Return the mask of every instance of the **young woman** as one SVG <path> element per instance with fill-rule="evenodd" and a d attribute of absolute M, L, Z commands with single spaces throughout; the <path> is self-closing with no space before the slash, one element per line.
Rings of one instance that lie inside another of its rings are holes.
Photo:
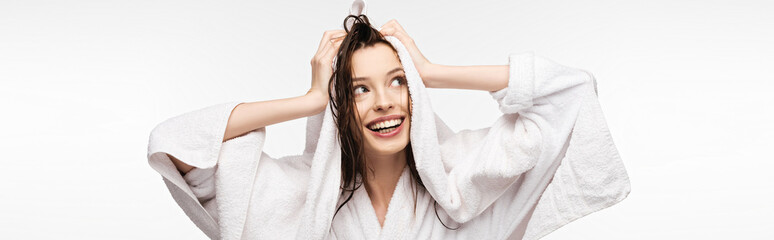
<path fill-rule="evenodd" d="M 345 30 L 326 31 L 312 62 L 312 80 L 310 90 L 304 96 L 268 101 L 224 104 L 185 114 L 164 122 L 152 131 L 149 152 L 150 164 L 162 174 L 175 199 L 197 225 L 211 238 L 240 238 L 451 239 L 502 239 L 523 237 L 538 200 L 550 182 L 567 148 L 572 129 L 580 110 L 582 93 L 593 90 L 593 79 L 584 71 L 565 67 L 529 54 L 511 56 L 509 66 L 445 66 L 429 62 L 397 21 L 391 20 L 379 30 L 373 28 L 365 15 L 350 15 L 345 19 Z M 504 115 L 490 128 L 454 133 L 432 114 L 427 115 L 428 103 L 420 95 L 423 87 L 487 90 L 497 100 Z M 322 116 L 329 104 L 335 128 L 335 149 L 323 147 L 326 133 L 325 124 L 308 126 L 307 150 L 301 155 L 275 159 L 261 153 L 265 126 L 302 117 Z M 326 191 L 322 186 L 327 181 L 336 181 L 335 205 L 325 201 Z M 397 46 L 407 52 L 401 55 Z M 169 171 L 172 166 L 180 173 Z M 349 28 L 346 23 L 355 20 Z"/>

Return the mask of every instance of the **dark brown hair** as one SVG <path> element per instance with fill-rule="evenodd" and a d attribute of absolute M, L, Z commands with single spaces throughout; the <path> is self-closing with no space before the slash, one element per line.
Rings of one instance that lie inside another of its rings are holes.
<path fill-rule="evenodd" d="M 334 217 L 345 204 L 350 201 L 355 191 L 364 184 L 363 179 L 368 179 L 369 171 L 364 153 L 364 138 L 356 105 L 355 98 L 352 88 L 352 64 L 351 60 L 354 52 L 360 49 L 373 46 L 380 43 L 389 46 L 395 53 L 397 58 L 397 50 L 384 37 L 379 31 L 372 27 L 368 18 L 364 15 L 349 15 L 344 20 L 344 28 L 347 33 L 337 53 L 334 70 L 329 83 L 329 91 L 330 105 L 338 132 L 339 141 L 341 148 L 341 169 L 342 179 L 341 186 L 342 196 L 349 195 L 337 208 Z M 406 148 L 406 161 L 410 171 L 413 182 L 412 187 L 414 191 L 414 207 L 416 211 L 416 198 L 419 188 L 425 188 L 416 168 L 410 141 Z M 347 21 L 352 21 L 351 27 L 347 28 Z M 407 120 L 411 119 L 412 112 L 409 112 Z"/>

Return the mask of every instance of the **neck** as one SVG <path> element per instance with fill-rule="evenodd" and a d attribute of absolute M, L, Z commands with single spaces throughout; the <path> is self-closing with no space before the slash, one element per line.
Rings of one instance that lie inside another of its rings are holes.
<path fill-rule="evenodd" d="M 374 171 L 369 173 L 365 186 L 373 205 L 377 205 L 386 208 L 389 204 L 391 198 L 401 175 L 406 165 L 406 149 L 391 155 L 368 155 L 366 156 L 369 167 Z"/>

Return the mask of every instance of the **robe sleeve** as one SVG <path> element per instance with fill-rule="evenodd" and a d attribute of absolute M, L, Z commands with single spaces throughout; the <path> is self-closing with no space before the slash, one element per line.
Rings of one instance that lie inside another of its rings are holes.
<path fill-rule="evenodd" d="M 198 168 L 193 168 L 187 173 L 183 175 L 184 180 L 191 189 L 193 194 L 196 196 L 199 202 L 206 206 L 215 198 L 215 173 L 216 167 L 208 168 L 204 169 Z"/>
<path fill-rule="evenodd" d="M 488 233 L 503 234 L 516 226 L 508 224 L 518 220 L 517 213 L 524 217 L 550 181 L 567 143 L 580 106 L 579 96 L 584 89 L 592 87 L 593 79 L 587 72 L 567 67 L 530 53 L 509 55 L 509 80 L 507 87 L 498 91 L 490 92 L 503 114 L 491 127 L 474 130 L 463 130 L 443 137 L 439 131 L 442 159 L 447 175 L 448 182 L 440 186 L 430 183 L 429 189 L 448 215 L 455 221 L 464 224 L 474 218 L 487 218 L 484 225 Z M 496 207 L 498 210 L 516 208 L 525 210 L 517 212 L 492 212 Z"/>
<path fill-rule="evenodd" d="M 174 199 L 192 221 L 209 237 L 213 239 L 220 238 L 219 234 L 218 215 L 215 198 L 214 176 L 222 149 L 232 141 L 240 141 L 239 137 L 223 142 L 227 122 L 231 112 L 240 102 L 229 102 L 210 106 L 173 117 L 160 123 L 151 131 L 148 148 L 148 161 L 152 168 L 160 174 Z M 173 156 L 179 160 L 196 168 L 182 176 L 167 155 Z"/>
<path fill-rule="evenodd" d="M 148 161 L 152 168 L 160 173 L 173 198 L 196 226 L 212 239 L 275 238 L 276 234 L 283 236 L 292 236 L 297 232 L 301 219 L 298 209 L 303 209 L 306 198 L 313 152 L 279 158 L 274 158 L 263 152 L 263 145 L 266 139 L 266 127 L 259 128 L 237 137 L 223 141 L 228 120 L 234 108 L 240 102 L 228 102 L 207 107 L 176 116 L 160 123 L 151 131 L 148 149 Z M 182 176 L 168 156 L 171 156 L 195 168 Z M 312 126 L 318 122 L 313 120 L 308 122 L 310 129 L 319 129 Z M 309 149 L 316 149 L 316 142 L 306 144 Z M 309 138 L 316 139 L 316 135 L 312 134 Z"/>

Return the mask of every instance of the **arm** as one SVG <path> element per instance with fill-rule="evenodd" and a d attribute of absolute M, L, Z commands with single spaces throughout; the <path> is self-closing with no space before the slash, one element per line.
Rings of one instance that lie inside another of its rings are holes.
<path fill-rule="evenodd" d="M 423 70 L 422 78 L 426 86 L 432 88 L 448 88 L 493 91 L 504 89 L 508 85 L 509 69 L 508 65 L 471 66 L 451 66 L 435 64 L 429 64 Z"/>
<path fill-rule="evenodd" d="M 332 75 L 332 60 L 336 53 L 346 33 L 344 30 L 330 30 L 325 32 L 322 38 L 317 52 L 311 61 L 312 69 L 312 82 L 310 90 L 304 96 L 260 102 L 256 102 L 241 104 L 235 107 L 230 116 L 223 141 L 236 137 L 253 130 L 273 124 L 307 116 L 311 116 L 323 111 L 328 102 L 328 87 L 330 79 Z M 260 114 L 262 113 L 274 113 L 272 114 Z"/>
<path fill-rule="evenodd" d="M 312 116 L 324 110 L 327 100 L 323 94 L 316 91 L 310 91 L 305 95 L 296 97 L 266 101 L 243 103 L 236 106 L 229 117 L 228 123 L 223 141 L 242 135 L 253 130 L 274 124 L 304 117 Z M 274 113 L 272 114 L 264 114 L 266 113 Z"/>
<path fill-rule="evenodd" d="M 406 32 L 400 24 L 394 18 L 381 27 L 380 32 L 386 36 L 393 36 L 399 39 L 404 45 L 409 53 L 416 68 L 426 86 L 432 88 L 449 88 L 479 90 L 494 91 L 503 89 L 508 86 L 509 70 L 509 65 L 469 66 L 450 66 L 435 64 L 431 63 L 419 50 L 413 39 Z"/>
<path fill-rule="evenodd" d="M 522 219 L 551 180 L 553 173 L 560 163 L 580 108 L 583 94 L 593 90 L 592 79 L 585 71 L 560 65 L 546 59 L 528 53 L 509 55 L 509 80 L 506 88 L 490 93 L 499 104 L 503 115 L 489 128 L 460 131 L 440 141 L 442 162 L 418 162 L 417 167 L 421 175 L 420 164 L 445 166 L 436 173 L 425 173 L 431 175 L 447 176 L 434 179 L 423 180 L 427 189 L 455 221 L 466 222 L 478 216 L 495 203 L 495 212 L 503 214 L 487 214 L 483 221 L 494 224 L 507 222 L 514 223 Z M 429 153 L 424 159 L 431 159 L 436 153 Z M 501 233 L 508 232 L 512 229 L 504 229 Z M 417 150 L 414 155 L 423 153 Z"/>
<path fill-rule="evenodd" d="M 328 85 L 332 74 L 331 61 L 335 55 L 346 33 L 342 30 L 331 30 L 325 32 L 321 40 L 318 51 L 311 61 L 312 69 L 312 82 L 310 90 L 304 96 L 273 100 L 238 104 L 230 114 L 222 141 L 224 142 L 252 131 L 270 125 L 303 117 L 312 116 L 323 111 L 328 102 Z M 190 171 L 193 167 L 167 154 L 172 162 L 182 175 Z"/>
<path fill-rule="evenodd" d="M 281 99 L 255 102 L 241 103 L 234 108 L 229 117 L 224 136 L 223 142 L 242 135 L 251 131 L 271 125 L 303 117 L 312 116 L 324 110 L 327 102 L 326 95 L 318 91 L 310 90 L 307 94 L 296 97 Z M 170 159 L 178 170 L 184 175 L 194 168 L 170 155 L 168 155 Z"/>
<path fill-rule="evenodd" d="M 231 114 L 223 141 L 225 141 L 256 129 L 270 125 L 303 117 L 312 116 L 324 110 L 327 101 L 326 96 L 318 91 L 310 90 L 306 95 L 290 98 L 266 101 L 245 103 L 237 105 Z M 495 91 L 508 87 L 508 65 L 484 66 L 451 66 L 435 64 L 431 64 L 427 69 L 423 78 L 425 82 L 430 83 L 427 87 L 438 88 L 448 88 Z M 269 112 L 276 114 L 257 114 Z"/>

